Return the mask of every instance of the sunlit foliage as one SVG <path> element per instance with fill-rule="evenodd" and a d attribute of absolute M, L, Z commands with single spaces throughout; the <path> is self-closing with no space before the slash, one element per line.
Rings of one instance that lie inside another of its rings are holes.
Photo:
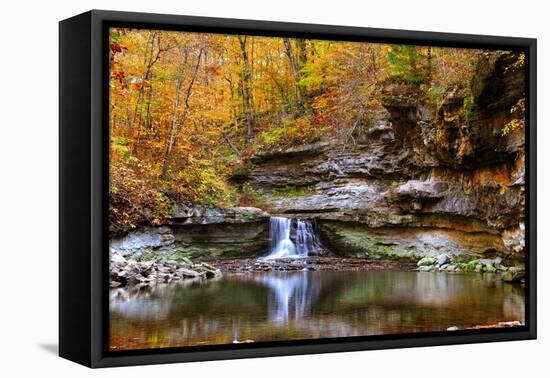
<path fill-rule="evenodd" d="M 140 223 L 158 223 L 167 215 L 173 201 L 210 206 L 228 206 L 240 203 L 250 204 L 257 195 L 253 193 L 237 192 L 227 180 L 245 158 L 262 151 L 286 148 L 326 140 L 347 143 L 356 125 L 365 122 L 381 108 L 379 84 L 390 78 L 397 77 L 411 83 L 433 98 L 434 107 L 455 86 L 463 86 L 479 50 L 474 50 L 247 36 L 126 29 L 114 28 L 110 33 L 111 224 L 114 231 L 131 229 Z"/>

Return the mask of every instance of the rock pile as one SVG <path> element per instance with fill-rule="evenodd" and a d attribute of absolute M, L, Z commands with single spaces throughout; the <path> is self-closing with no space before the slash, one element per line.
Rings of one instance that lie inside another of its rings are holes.
<path fill-rule="evenodd" d="M 207 279 L 221 276 L 221 271 L 206 262 L 193 263 L 190 259 L 168 260 L 161 258 L 155 260 L 143 261 L 136 261 L 127 259 L 115 251 L 111 250 L 110 259 L 110 287 L 115 287 L 137 285 L 146 285 L 160 283 L 169 283 L 189 279 Z"/>
<path fill-rule="evenodd" d="M 417 271 L 434 271 L 457 272 L 497 273 L 502 274 L 502 279 L 506 282 L 521 282 L 525 275 L 524 269 L 516 267 L 508 267 L 503 264 L 502 258 L 498 257 L 494 259 L 476 259 L 466 262 L 453 262 L 450 256 L 444 254 L 437 256 L 428 256 L 424 257 L 417 262 Z"/>

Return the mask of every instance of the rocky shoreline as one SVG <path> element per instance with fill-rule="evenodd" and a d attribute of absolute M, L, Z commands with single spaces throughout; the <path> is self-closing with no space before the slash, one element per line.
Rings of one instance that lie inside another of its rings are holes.
<path fill-rule="evenodd" d="M 161 258 L 145 261 L 138 261 L 127 259 L 115 252 L 111 250 L 110 263 L 110 287 L 113 288 L 124 286 L 145 286 L 163 283 L 173 283 L 193 279 L 209 279 L 221 276 L 221 271 L 213 266 L 205 262 L 193 262 L 188 259 L 172 260 L 168 260 Z"/>
<path fill-rule="evenodd" d="M 125 258 L 115 251 L 111 251 L 110 276 L 110 288 L 120 287 L 147 286 L 159 284 L 166 284 L 216 278 L 224 274 L 236 274 L 260 272 L 326 271 L 375 271 L 379 270 L 458 273 L 492 273 L 497 275 L 502 281 L 512 283 L 524 283 L 525 269 L 518 267 L 509 267 L 503 264 L 501 258 L 489 259 L 478 259 L 465 262 L 453 262 L 450 257 L 445 255 L 425 257 L 416 262 L 347 257 L 321 256 L 311 256 L 303 258 L 283 259 L 215 259 L 195 261 L 185 258 L 181 258 L 177 260 L 167 260 L 162 257 L 150 260 L 140 261 Z"/>
<path fill-rule="evenodd" d="M 502 258 L 498 257 L 491 259 L 476 259 L 465 262 L 454 262 L 451 257 L 445 255 L 427 256 L 421 259 L 417 263 L 417 270 L 427 272 L 439 271 L 442 272 L 464 272 L 487 273 L 498 273 L 504 282 L 524 282 L 525 274 L 525 270 L 523 267 L 509 266 L 504 265 Z"/>
<path fill-rule="evenodd" d="M 371 271 L 382 270 L 405 271 L 460 273 L 491 273 L 496 274 L 498 278 L 505 282 L 514 283 L 524 283 L 525 275 L 525 268 L 504 265 L 501 258 L 489 259 L 477 259 L 466 262 L 453 262 L 449 256 L 445 255 L 425 257 L 416 262 L 346 257 L 326 257 L 314 256 L 298 259 L 278 259 L 274 260 L 258 259 L 240 259 L 208 260 L 209 265 L 216 266 L 222 273 L 271 272 L 302 271 Z"/>
<path fill-rule="evenodd" d="M 227 273 L 264 272 L 308 271 L 362 271 L 385 270 L 407 271 L 415 268 L 416 264 L 412 263 L 393 261 L 382 261 L 359 258 L 327 257 L 309 256 L 311 257 L 296 259 L 277 259 L 273 260 L 257 259 L 233 259 L 208 261 L 210 264 L 218 267 L 222 272 Z"/>

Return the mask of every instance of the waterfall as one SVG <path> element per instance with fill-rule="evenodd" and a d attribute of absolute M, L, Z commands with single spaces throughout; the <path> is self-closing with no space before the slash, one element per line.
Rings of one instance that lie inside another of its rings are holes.
<path fill-rule="evenodd" d="M 283 217 L 270 217 L 270 229 L 269 233 L 270 241 L 270 248 L 268 256 L 264 257 L 267 259 L 288 258 L 297 258 L 306 257 L 312 254 L 317 254 L 321 246 L 320 240 L 314 229 L 312 222 L 304 220 L 295 220 Z M 291 234 L 293 222 L 295 222 L 295 233 L 294 238 L 295 242 L 292 241 Z"/>
<path fill-rule="evenodd" d="M 276 258 L 295 257 L 296 249 L 290 238 L 291 224 L 291 219 L 282 217 L 270 217 L 270 228 L 269 232 L 270 242 L 270 254 L 266 257 L 272 259 Z"/>
<path fill-rule="evenodd" d="M 297 220 L 297 227 L 295 241 L 296 239 L 296 244 L 297 254 L 301 256 L 307 256 L 310 254 L 316 254 L 321 247 L 320 241 L 318 236 L 313 227 L 313 223 L 309 221 Z"/>

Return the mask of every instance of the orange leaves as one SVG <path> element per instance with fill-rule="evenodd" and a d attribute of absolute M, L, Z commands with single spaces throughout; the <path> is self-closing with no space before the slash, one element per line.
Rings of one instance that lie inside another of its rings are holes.
<path fill-rule="evenodd" d="M 127 229 L 141 222 L 158 223 L 170 200 L 217 205 L 229 204 L 234 200 L 234 190 L 226 181 L 236 160 L 245 158 L 263 149 L 279 149 L 331 138 L 345 140 L 360 117 L 367 116 L 380 107 L 379 85 L 392 71 L 392 62 L 387 57 L 394 55 L 393 64 L 410 65 L 402 68 L 405 72 L 431 67 L 428 81 L 434 86 L 467 82 L 468 63 L 475 55 L 474 50 L 429 48 L 400 49 L 395 46 L 367 43 L 294 39 L 285 42 L 282 38 L 250 36 L 243 45 L 235 35 L 115 28 L 110 34 L 110 127 L 112 139 L 112 221 L 115 228 Z"/>
<path fill-rule="evenodd" d="M 158 224 L 168 215 L 171 207 L 171 201 L 161 192 L 163 185 L 158 180 L 152 168 L 135 160 L 130 160 L 125 163 L 115 159 L 111 159 L 110 174 L 110 206 L 109 217 L 110 231 L 115 232 L 125 232 L 131 230 L 141 223 Z"/>
<path fill-rule="evenodd" d="M 126 75 L 124 71 L 111 71 L 111 80 L 116 80 L 121 84 L 125 83 L 123 81 L 126 77 Z"/>

